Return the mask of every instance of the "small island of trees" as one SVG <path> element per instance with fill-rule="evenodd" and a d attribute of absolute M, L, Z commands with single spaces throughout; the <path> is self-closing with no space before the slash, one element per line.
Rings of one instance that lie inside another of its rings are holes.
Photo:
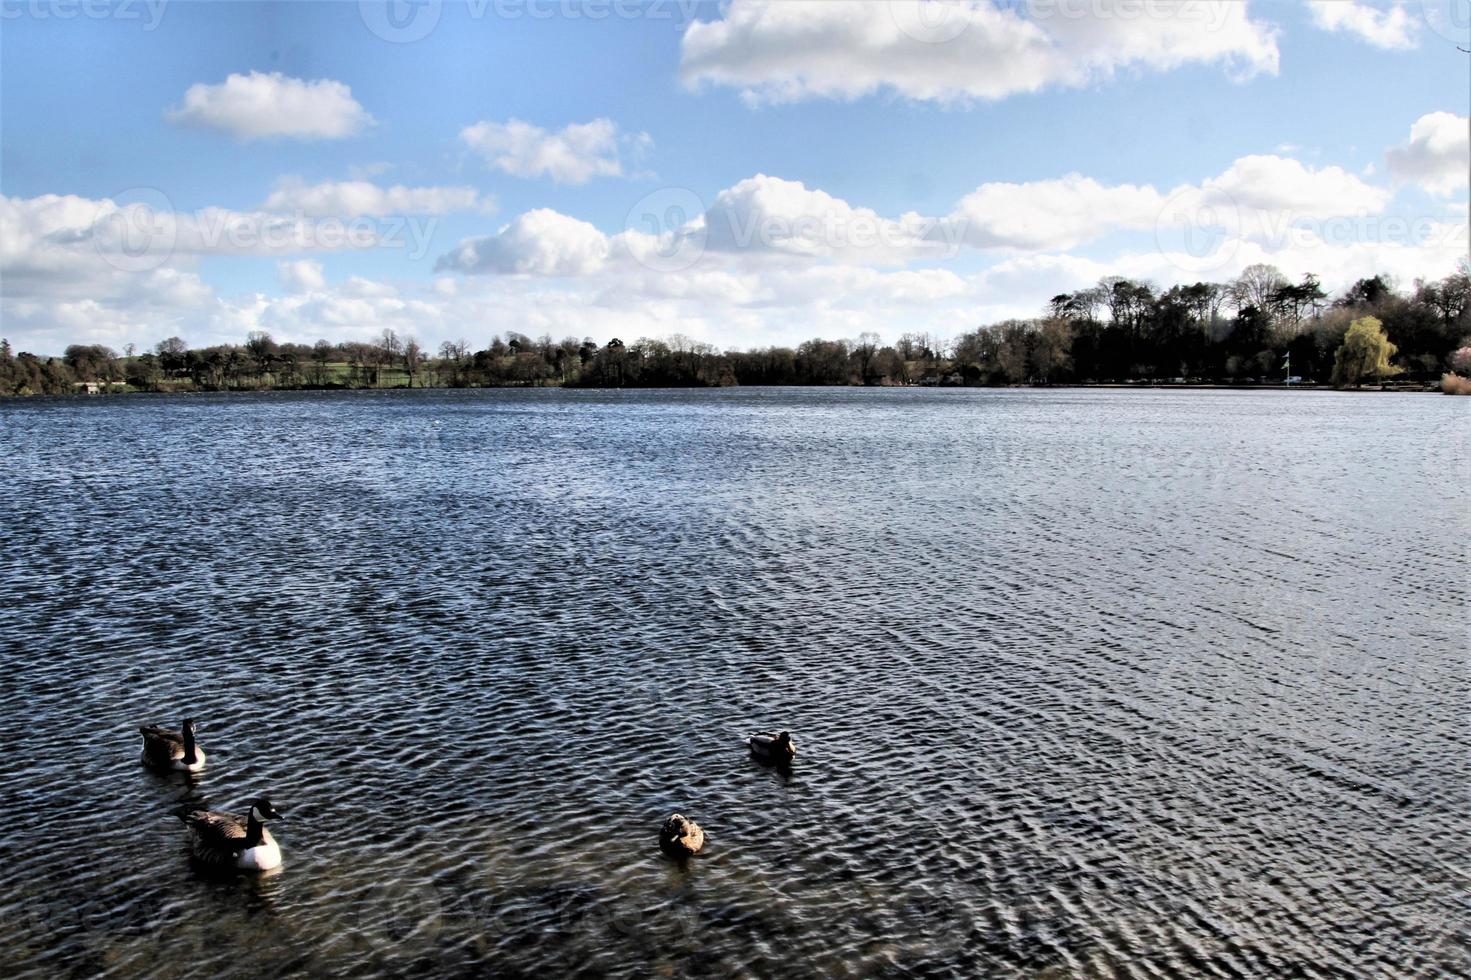
<path fill-rule="evenodd" d="M 1471 268 L 1464 260 L 1457 272 L 1439 281 L 1418 281 L 1406 292 L 1382 275 L 1358 280 L 1337 297 L 1328 297 L 1312 274 L 1292 283 L 1271 265 L 1253 265 L 1229 283 L 1201 282 L 1158 290 L 1150 283 L 1113 275 L 1084 290 L 1055 295 L 1038 318 L 1010 320 L 966 331 L 949 339 L 930 333 L 908 333 L 889 345 L 870 332 L 851 340 L 812 339 L 795 346 L 726 351 L 683 336 L 599 345 L 588 339 L 534 339 L 511 330 L 477 351 L 467 340 L 445 341 L 434 353 L 388 329 L 369 342 L 278 343 L 264 332 L 252 332 L 245 342 L 192 349 L 179 337 L 167 337 L 145 352 L 74 344 L 59 358 L 14 352 L 0 340 L 0 395 L 69 394 L 79 391 L 219 391 L 320 388 L 544 386 L 631 387 L 758 385 L 1014 385 L 1163 383 L 1234 384 L 1287 383 L 1318 384 L 1351 387 L 1390 382 L 1471 394 Z"/>

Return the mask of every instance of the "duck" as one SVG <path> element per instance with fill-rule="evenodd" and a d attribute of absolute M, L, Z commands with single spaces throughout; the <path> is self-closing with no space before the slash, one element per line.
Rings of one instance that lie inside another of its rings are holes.
<path fill-rule="evenodd" d="M 668 817 L 662 826 L 659 837 L 660 848 L 668 855 L 680 858 L 692 856 L 703 848 L 705 840 L 704 831 L 694 822 L 677 812 Z"/>
<path fill-rule="evenodd" d="M 265 796 L 251 800 L 246 816 L 185 805 L 175 813 L 189 830 L 191 854 L 195 860 L 208 867 L 263 871 L 280 867 L 282 860 L 279 845 L 264 825 L 267 820 L 282 817 Z"/>
<path fill-rule="evenodd" d="M 748 741 L 751 753 L 759 761 L 782 765 L 790 763 L 796 753 L 796 747 L 788 731 L 782 731 L 779 733 L 759 732 L 751 736 Z"/>
<path fill-rule="evenodd" d="M 142 762 L 153 768 L 168 771 L 197 772 L 203 769 L 205 762 L 205 753 L 197 744 L 193 719 L 185 718 L 178 733 L 155 725 L 140 726 L 139 731 L 143 738 Z"/>

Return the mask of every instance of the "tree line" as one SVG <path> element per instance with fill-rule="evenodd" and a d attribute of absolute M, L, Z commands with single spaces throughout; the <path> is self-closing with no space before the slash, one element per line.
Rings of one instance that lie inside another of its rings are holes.
<path fill-rule="evenodd" d="M 1464 261 L 1453 275 L 1401 290 L 1385 275 L 1362 279 L 1332 298 L 1311 274 L 1293 283 L 1271 265 L 1253 265 L 1228 283 L 1202 282 L 1159 290 L 1149 282 L 1111 275 L 1089 288 L 1053 296 L 1039 316 L 982 326 L 948 339 L 933 333 L 907 333 L 888 345 L 872 332 L 850 339 L 812 339 L 797 345 L 726 351 L 684 336 L 595 344 L 593 340 L 505 333 L 478 351 L 466 340 L 445 341 L 433 352 L 389 329 L 367 342 L 278 343 L 265 332 L 252 332 L 243 345 L 225 344 L 195 349 L 173 336 L 140 353 L 130 343 L 121 354 L 102 345 L 72 345 L 58 358 L 15 353 L 0 339 L 0 395 L 74 393 L 80 386 L 153 391 L 318 388 L 532 386 L 638 387 L 756 385 L 991 385 L 1152 382 L 1253 383 L 1285 381 L 1289 372 L 1301 382 L 1355 385 L 1395 377 L 1434 384 L 1471 342 L 1471 265 Z"/>

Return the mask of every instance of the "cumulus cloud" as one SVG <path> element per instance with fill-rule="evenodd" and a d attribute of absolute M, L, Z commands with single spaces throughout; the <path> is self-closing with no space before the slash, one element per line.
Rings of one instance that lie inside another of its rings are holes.
<path fill-rule="evenodd" d="M 960 231 L 966 244 L 976 247 L 1028 250 L 1068 248 L 1118 229 L 1146 229 L 1154 226 L 1166 198 L 1151 186 L 1107 185 L 1075 173 L 1056 179 L 1017 183 L 995 182 L 983 184 L 961 200 L 946 222 Z"/>
<path fill-rule="evenodd" d="M 1337 166 L 1308 166 L 1288 156 L 1244 156 L 1216 174 L 1173 188 L 1105 181 L 1075 173 L 1032 181 L 982 183 L 940 215 L 886 215 L 803 182 L 758 173 L 684 209 L 694 217 L 662 232 L 602 230 L 576 217 L 543 208 L 517 215 L 491 234 L 466 239 L 438 259 L 433 280 L 397 284 L 356 276 L 328 283 L 317 254 L 355 244 L 324 241 L 321 230 L 344 222 L 213 208 L 176 216 L 125 203 L 65 196 L 0 199 L 0 298 L 11 337 L 122 343 L 178 333 L 197 343 L 239 340 L 253 328 L 290 340 L 362 338 L 386 327 L 432 339 L 506 330 L 626 339 L 679 333 L 721 344 L 791 342 L 811 335 L 850 336 L 868 329 L 889 336 L 913 328 L 942 334 L 1000 317 L 1035 315 L 1044 298 L 1118 272 L 1159 284 L 1228 278 L 1253 261 L 1275 263 L 1291 278 L 1315 272 L 1330 292 L 1362 276 L 1385 271 L 1404 280 L 1448 274 L 1468 249 L 1465 220 L 1439 217 L 1403 221 L 1389 209 L 1390 193 Z M 1391 170 L 1400 178 L 1435 182 L 1467 173 L 1466 119 L 1434 113 L 1415 122 L 1409 143 L 1390 151 Z M 280 186 L 270 205 L 343 212 L 432 206 L 442 189 L 294 183 Z M 201 255 L 263 254 L 275 258 L 281 293 L 219 297 L 193 271 Z M 1160 225 L 1180 195 L 1200 206 L 1193 217 L 1238 216 L 1205 236 L 1163 236 Z M 964 266 L 944 267 L 957 248 L 971 250 Z"/>
<path fill-rule="evenodd" d="M 176 213 L 163 201 L 120 201 L 57 194 L 26 198 L 0 195 L 0 316 L 12 338 L 46 352 L 77 342 L 121 343 L 161 331 L 176 332 L 220 313 L 222 302 L 195 269 L 205 255 L 279 255 L 392 245 L 372 222 L 314 221 L 271 214 L 215 208 Z M 281 263 L 277 270 L 283 286 L 298 292 L 318 291 L 323 285 L 320 264 L 307 260 Z M 411 238 L 423 229 L 402 231 L 405 248 L 423 246 Z"/>
<path fill-rule="evenodd" d="M 603 267 L 609 252 L 609 238 L 592 225 L 549 209 L 535 209 L 519 216 L 491 236 L 467 239 L 437 262 L 435 271 L 454 270 L 471 274 L 481 273 L 550 276 L 579 276 L 597 272 Z"/>
<path fill-rule="evenodd" d="M 1314 168 L 1295 159 L 1272 155 L 1251 155 L 1237 159 L 1222 175 L 1205 180 L 1202 186 L 1206 191 L 1223 194 L 1240 207 L 1263 211 L 1278 211 L 1315 216 L 1329 216 L 1381 210 L 1389 200 L 1389 191 L 1368 184 L 1356 176 L 1337 166 Z"/>
<path fill-rule="evenodd" d="M 146 254 L 111 253 L 107 248 L 116 242 L 101 231 L 114 219 L 126 221 L 132 218 L 125 206 L 68 195 L 45 195 L 34 198 L 17 198 L 0 195 L 0 319 L 17 348 L 55 354 L 71 343 L 100 343 L 120 346 L 143 331 L 165 330 L 213 307 L 215 293 L 192 269 L 169 265 Z"/>
<path fill-rule="evenodd" d="M 307 81 L 275 73 L 252 72 L 248 75 L 232 74 L 221 84 L 196 83 L 187 90 L 182 103 L 168 112 L 166 118 L 175 124 L 215 129 L 242 141 L 276 137 L 303 140 L 338 139 L 354 135 L 374 123 L 373 117 L 352 97 L 349 85 L 329 79 Z"/>
<path fill-rule="evenodd" d="M 985 0 L 897 0 L 885 4 L 856 0 L 730 0 L 717 20 L 692 22 L 682 38 L 681 75 L 688 85 L 707 83 L 738 87 L 749 102 L 783 102 L 814 98 L 852 99 L 885 90 L 913 100 L 957 101 L 1000 98 L 1050 87 L 1079 87 L 1128 69 L 1169 70 L 1189 64 L 1222 64 L 1237 78 L 1277 71 L 1279 55 L 1273 29 L 1251 18 L 1246 3 L 1155 2 L 1143 5 L 1132 0 L 1064 0 L 1015 8 Z"/>
<path fill-rule="evenodd" d="M 609 119 L 599 118 L 587 123 L 571 124 L 555 133 L 514 118 L 505 123 L 482 121 L 465 128 L 460 133 L 460 140 L 493 167 L 514 176 L 525 178 L 545 177 L 557 183 L 581 184 L 597 176 L 619 177 L 624 174 L 621 149 L 627 146 L 633 154 L 641 153 L 650 141 L 646 133 L 620 136 L 617 125 Z"/>
<path fill-rule="evenodd" d="M 896 220 L 884 218 L 871 209 L 856 207 L 823 191 L 806 187 L 802 182 L 758 174 L 719 192 L 702 219 L 708 249 L 730 252 L 767 252 L 812 258 L 860 259 L 865 262 L 902 262 L 928 254 L 939 256 L 952 242 L 945 241 L 938 221 L 911 214 Z"/>
<path fill-rule="evenodd" d="M 322 263 L 313 260 L 303 259 L 301 260 L 281 260 L 277 262 L 278 278 L 283 288 L 291 293 L 301 293 L 324 288 L 325 282 Z"/>
<path fill-rule="evenodd" d="M 1161 289 L 1202 279 L 1226 280 L 1257 261 L 1275 264 L 1292 280 L 1314 272 L 1331 293 L 1362 277 L 1384 271 L 1401 279 L 1449 274 L 1468 247 L 1464 222 L 1443 222 L 1401 235 L 1386 234 L 1387 225 L 1346 228 L 1346 235 L 1301 229 L 1278 240 L 1224 239 L 1203 272 L 1197 257 L 1154 247 L 1122 247 L 1109 254 L 1083 256 L 1062 251 L 1016 254 L 968 275 L 945 267 L 889 270 L 831 261 L 770 262 L 770 254 L 753 266 L 743 252 L 711 252 L 690 268 L 660 272 L 619 256 L 616 241 L 595 237 L 592 252 L 608 255 L 570 276 L 469 276 L 444 289 L 438 281 L 407 289 L 366 281 L 335 284 L 308 294 L 224 302 L 232 326 L 226 337 L 237 340 L 249 329 L 269 329 L 281 339 L 360 338 L 386 327 L 430 337 L 459 336 L 472 324 L 477 343 L 496 331 L 632 339 L 680 333 L 724 346 L 795 342 L 812 336 L 851 337 L 869 329 L 889 338 L 910 329 L 948 335 L 976 324 L 1012 316 L 1035 316 L 1048 295 L 1093 284 L 1102 276 L 1116 273 L 1153 281 Z M 561 224 L 544 216 L 548 228 Z"/>
<path fill-rule="evenodd" d="M 1386 160 L 1390 173 L 1399 180 L 1417 183 L 1433 193 L 1446 196 L 1467 188 L 1471 173 L 1471 118 L 1441 111 L 1423 115 L 1412 124 L 1409 141 L 1387 150 Z"/>
<path fill-rule="evenodd" d="M 1407 50 L 1417 46 L 1416 23 L 1400 2 L 1392 2 L 1389 6 L 1380 8 L 1353 0 L 1307 0 L 1314 24 L 1323 30 L 1349 33 L 1376 47 L 1393 50 Z"/>
<path fill-rule="evenodd" d="M 1184 200 L 1201 211 L 1193 219 L 1229 217 L 1231 232 L 1259 236 L 1278 232 L 1295 220 L 1378 213 L 1387 205 L 1391 195 L 1336 166 L 1313 168 L 1288 157 L 1248 156 L 1237 159 L 1224 172 L 1199 183 L 1160 190 L 1150 185 L 1106 184 L 1073 172 L 1065 177 L 1018 183 L 988 182 L 963 198 L 945 221 L 967 245 L 977 248 L 1035 252 L 1073 248 L 1116 232 L 1157 230 L 1170 222 L 1169 204 Z"/>
<path fill-rule="evenodd" d="M 365 180 L 329 181 L 309 185 L 300 179 L 287 177 L 280 180 L 263 205 L 266 210 L 297 212 L 310 217 L 338 216 L 343 217 L 425 214 L 436 215 L 462 211 L 490 211 L 494 209 L 494 198 L 481 198 L 479 191 L 467 186 L 435 186 L 411 187 L 396 185 L 386 188 Z"/>
<path fill-rule="evenodd" d="M 1195 184 L 1161 190 L 1149 185 L 1109 184 L 1078 174 L 1027 182 L 987 182 L 963 197 L 949 213 L 931 217 L 912 212 L 890 218 L 799 182 L 759 173 L 717 193 L 710 205 L 685 224 L 653 235 L 635 228 L 611 235 L 572 217 L 544 209 L 523 214 L 494 235 L 467 239 L 438 261 L 438 271 L 551 276 L 596 275 L 611 265 L 679 271 L 700 260 L 705 268 L 722 256 L 769 270 L 793 261 L 881 266 L 953 258 L 963 246 L 983 251 L 1042 252 L 1070 249 L 1118 232 L 1159 231 L 1171 218 L 1166 208 L 1184 198 L 1199 211 L 1186 216 L 1195 222 L 1229 218 L 1224 234 L 1262 239 L 1286 234 L 1295 222 L 1380 214 L 1391 194 L 1336 166 L 1310 167 L 1288 157 L 1242 156 L 1223 172 Z"/>

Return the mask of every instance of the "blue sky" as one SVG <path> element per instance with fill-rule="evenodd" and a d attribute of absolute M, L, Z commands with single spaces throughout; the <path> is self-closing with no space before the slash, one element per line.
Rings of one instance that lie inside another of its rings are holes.
<path fill-rule="evenodd" d="M 0 2 L 0 188 L 5 207 L 0 257 L 0 331 L 18 348 L 52 352 L 73 341 L 147 345 L 175 333 L 195 344 L 239 340 L 256 328 L 285 340 L 368 338 L 386 327 L 433 344 L 460 336 L 479 346 L 500 330 L 596 337 L 684 334 L 723 347 L 914 329 L 945 336 L 998 317 L 1035 315 L 1047 297 L 1114 271 L 1169 283 L 1232 277 L 1253 260 L 1320 275 L 1331 288 L 1374 272 L 1440 278 L 1465 254 L 1471 59 L 1454 48 L 1465 32 L 1464 0 L 1417 3 L 1074 0 L 837 3 L 543 2 L 122 2 L 111 4 Z M 350 226 L 368 239 L 344 248 L 332 234 Z M 263 226 L 292 228 L 285 240 L 256 241 Z M 1184 243 L 1193 222 L 1208 233 Z"/>

